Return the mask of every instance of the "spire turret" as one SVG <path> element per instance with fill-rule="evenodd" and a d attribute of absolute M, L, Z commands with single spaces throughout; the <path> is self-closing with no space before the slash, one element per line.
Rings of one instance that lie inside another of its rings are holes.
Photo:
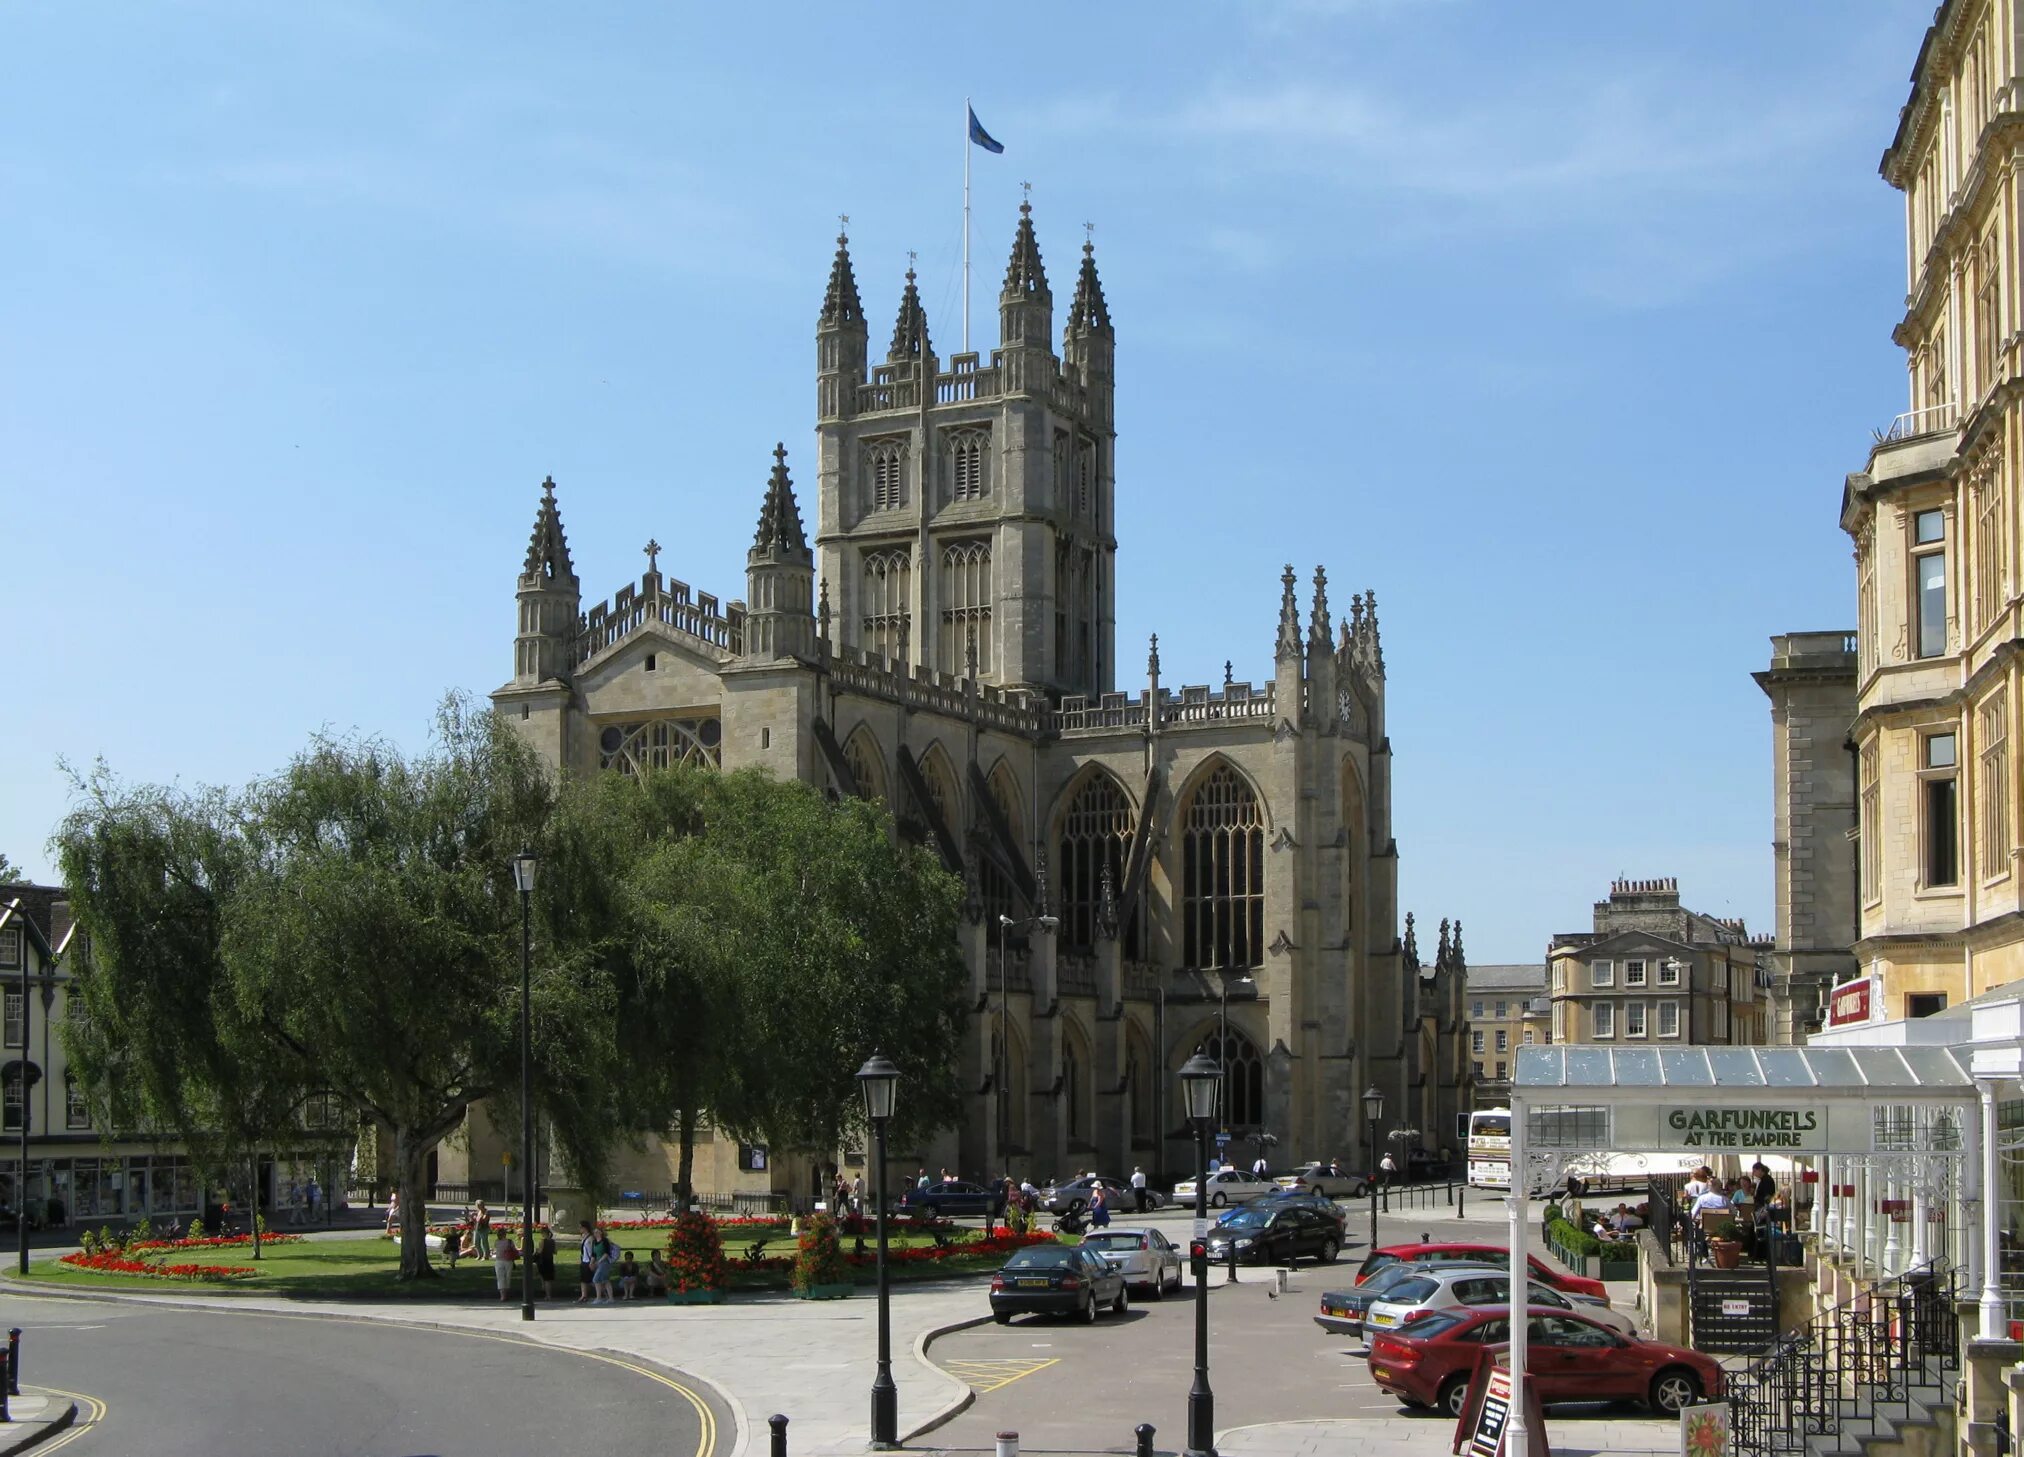
<path fill-rule="evenodd" d="M 1316 566 L 1314 576 L 1314 598 L 1310 620 L 1308 637 L 1310 649 L 1317 655 L 1326 654 L 1331 646 L 1332 630 L 1326 592 L 1326 576 L 1324 567 Z"/>
<path fill-rule="evenodd" d="M 819 324 L 826 329 L 864 323 L 864 313 L 847 244 L 847 235 L 840 231 L 825 294 Z"/>
<path fill-rule="evenodd" d="M 1064 328 L 1063 359 L 1065 368 L 1079 375 L 1095 412 L 1107 420 L 1112 412 L 1115 365 L 1115 338 L 1101 284 L 1094 261 L 1093 242 L 1086 239 L 1073 302 Z"/>
<path fill-rule="evenodd" d="M 1275 655 L 1275 661 L 1298 660 L 1301 655 L 1301 633 L 1295 588 L 1296 578 L 1292 565 L 1286 564 L 1282 577 L 1282 598 Z"/>
<path fill-rule="evenodd" d="M 1022 297 L 1044 296 L 1051 305 L 1051 295 L 1031 219 L 1031 200 L 1021 202 L 1020 216 L 1000 300 Z"/>
<path fill-rule="evenodd" d="M 868 360 L 868 329 L 847 246 L 847 233 L 840 231 L 818 326 L 818 417 L 835 420 L 853 413 L 857 404 L 857 389 L 866 380 Z"/>
<path fill-rule="evenodd" d="M 888 364 L 925 359 L 933 354 L 928 332 L 928 324 L 918 291 L 915 270 L 910 262 L 888 357 Z"/>
<path fill-rule="evenodd" d="M 567 679 L 572 667 L 580 601 L 579 583 L 572 564 L 556 498 L 556 488 L 552 476 L 544 480 L 542 494 L 517 590 L 518 622 L 515 649 L 515 682 L 524 685 Z"/>
<path fill-rule="evenodd" d="M 1107 305 L 1094 259 L 1093 241 L 1085 240 L 1076 289 L 1066 327 L 1069 331 L 1113 332 Z"/>
<path fill-rule="evenodd" d="M 1034 395 L 1050 388 L 1057 372 L 1052 351 L 1052 299 L 1031 220 L 1030 200 L 1020 206 L 1020 217 L 1000 299 L 1000 352 L 1007 392 Z"/>
<path fill-rule="evenodd" d="M 813 562 L 787 468 L 784 444 L 776 444 L 773 467 L 767 484 L 754 541 L 748 553 L 747 600 L 743 645 L 745 657 L 763 659 L 813 655 L 816 625 L 813 607 Z"/>

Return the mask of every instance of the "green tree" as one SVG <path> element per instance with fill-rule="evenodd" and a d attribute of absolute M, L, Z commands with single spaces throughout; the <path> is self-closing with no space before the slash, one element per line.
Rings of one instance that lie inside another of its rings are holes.
<path fill-rule="evenodd" d="M 23 870 L 12 863 L 4 853 L 0 853 L 0 884 L 23 883 L 28 878 Z"/>
<path fill-rule="evenodd" d="M 281 774 L 235 795 L 182 796 L 162 789 L 91 794 L 59 832 L 60 856 L 80 922 L 94 942 L 86 993 L 100 1073 L 137 1076 L 148 1112 L 186 1138 L 201 1140 L 223 1094 L 248 1084 L 330 1091 L 362 1110 L 391 1141 L 403 1206 L 402 1278 L 433 1276 L 424 1246 L 427 1156 L 477 1102 L 518 1088 L 520 927 L 508 859 L 540 839 L 552 802 L 551 783 L 533 754 L 497 716 L 451 698 L 439 712 L 436 744 L 413 758 L 373 740 L 319 738 Z M 614 1001 L 594 965 L 543 958 L 537 986 L 537 1058 L 574 1086 L 581 1068 L 611 1065 L 601 1041 Z M 173 1006 L 175 1017 L 124 1045 L 100 1026 L 108 1016 L 130 1031 L 148 1016 L 134 996 Z M 587 1100 L 562 1098 L 553 1111 L 566 1153 L 579 1141 L 575 1112 Z M 172 993 L 173 967 L 187 954 L 204 973 Z M 202 854 L 151 857 L 148 844 L 196 846 Z"/>

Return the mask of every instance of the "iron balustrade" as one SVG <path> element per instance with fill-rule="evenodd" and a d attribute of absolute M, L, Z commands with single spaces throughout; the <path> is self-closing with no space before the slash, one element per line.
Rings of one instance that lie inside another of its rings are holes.
<path fill-rule="evenodd" d="M 1828 1310 L 1776 1341 L 1772 1349 L 1729 1378 L 1733 1449 L 1746 1457 L 1805 1456 L 1809 1437 L 1838 1437 L 1848 1425 L 1870 1425 L 1880 1404 L 1908 1403 L 1915 1392 L 1943 1402 L 1954 1390 L 1960 1368 L 1960 1334 L 1956 1303 L 1962 1292 L 1957 1272 L 1936 1262 L 1918 1268 Z"/>

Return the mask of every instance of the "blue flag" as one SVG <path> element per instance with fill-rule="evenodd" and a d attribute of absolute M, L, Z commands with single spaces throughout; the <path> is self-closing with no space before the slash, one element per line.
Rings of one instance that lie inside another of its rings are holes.
<path fill-rule="evenodd" d="M 1005 150 L 1003 145 L 992 137 L 982 126 L 975 114 L 973 108 L 968 108 L 969 142 L 995 154 L 1002 154 Z"/>

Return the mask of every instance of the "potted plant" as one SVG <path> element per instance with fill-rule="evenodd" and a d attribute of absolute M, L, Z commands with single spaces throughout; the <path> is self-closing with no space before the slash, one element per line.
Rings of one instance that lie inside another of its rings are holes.
<path fill-rule="evenodd" d="M 855 1287 L 841 1249 L 835 1220 L 825 1213 L 818 1213 L 804 1221 L 798 1239 L 791 1286 L 801 1299 L 832 1299 L 849 1297 Z"/>
<path fill-rule="evenodd" d="M 1732 1270 L 1739 1267 L 1742 1253 L 1741 1228 L 1736 1219 L 1730 1218 L 1717 1223 L 1708 1238 L 1712 1263 L 1719 1269 Z"/>
<path fill-rule="evenodd" d="M 667 1301 L 674 1304 L 716 1304 L 724 1301 L 729 1281 L 729 1268 L 725 1259 L 720 1234 L 713 1219 L 694 1211 L 679 1216 L 669 1232 L 666 1257 L 672 1273 Z"/>
<path fill-rule="evenodd" d="M 1638 1247 L 1634 1238 L 1607 1238 L 1600 1241 L 1598 1278 L 1606 1280 L 1629 1280 L 1638 1278 Z"/>

